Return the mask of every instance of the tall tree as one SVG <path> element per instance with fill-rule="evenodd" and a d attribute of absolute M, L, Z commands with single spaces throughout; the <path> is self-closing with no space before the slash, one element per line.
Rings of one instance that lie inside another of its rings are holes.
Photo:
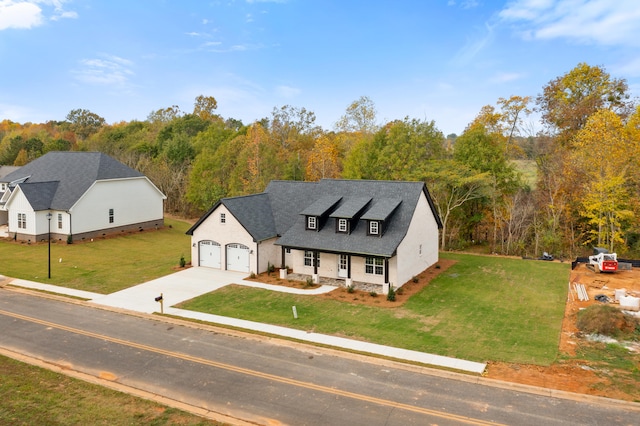
<path fill-rule="evenodd" d="M 373 133 L 377 130 L 376 117 L 377 113 L 374 102 L 368 96 L 361 96 L 359 99 L 353 102 L 347 107 L 345 115 L 343 115 L 335 125 L 336 131 L 345 132 Z"/>
<path fill-rule="evenodd" d="M 220 116 L 215 113 L 215 111 L 217 108 L 217 100 L 213 96 L 209 96 L 199 95 L 195 100 L 193 114 L 199 117 L 204 120 L 209 120 L 220 119 Z"/>
<path fill-rule="evenodd" d="M 100 128 L 106 124 L 105 119 L 90 111 L 85 109 L 75 109 L 70 111 L 66 117 L 66 119 L 70 124 L 71 129 L 79 136 L 81 140 L 85 140 L 91 135 L 97 132 Z"/>
<path fill-rule="evenodd" d="M 543 93 L 537 96 L 536 103 L 542 114 L 542 118 L 553 133 L 557 133 L 561 143 L 566 143 L 585 125 L 588 118 L 599 109 L 610 109 L 622 117 L 626 117 L 630 112 L 633 104 L 630 100 L 630 96 L 626 80 L 613 78 L 601 66 L 591 66 L 585 63 L 579 63 L 576 67 L 564 75 L 549 82 L 543 89 Z"/>

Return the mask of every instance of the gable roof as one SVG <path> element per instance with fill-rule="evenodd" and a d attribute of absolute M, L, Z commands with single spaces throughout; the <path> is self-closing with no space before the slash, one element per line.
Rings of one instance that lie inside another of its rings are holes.
<path fill-rule="evenodd" d="M 272 181 L 262 193 L 251 196 L 227 198 L 221 200 L 187 231 L 189 235 L 221 205 L 225 205 L 256 241 L 278 237 L 275 244 L 292 248 L 389 257 L 393 256 L 407 232 L 421 194 L 425 195 L 438 226 L 443 226 L 426 187 L 423 182 L 324 179 L 318 182 Z M 305 230 L 305 215 L 320 215 L 335 208 L 329 217 L 352 217 L 361 212 L 365 218 L 368 214 L 374 220 L 387 220 L 384 236 L 368 236 L 366 220 L 355 222 L 350 234 L 335 233 L 335 226 L 327 225 L 316 232 Z"/>
<path fill-rule="evenodd" d="M 16 182 L 16 185 L 20 186 L 34 210 L 50 209 L 59 210 L 69 210 L 89 188 L 95 181 L 115 179 L 144 177 L 143 174 L 125 165 L 105 154 L 97 152 L 49 152 L 6 176 L 1 180 L 5 182 Z M 57 183 L 53 194 L 50 193 L 53 182 Z M 43 188 L 45 193 L 39 193 Z"/>

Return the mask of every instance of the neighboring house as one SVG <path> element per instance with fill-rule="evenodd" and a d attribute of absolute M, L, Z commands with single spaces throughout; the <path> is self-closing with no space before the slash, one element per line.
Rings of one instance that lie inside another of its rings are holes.
<path fill-rule="evenodd" d="M 389 283 L 397 288 L 438 261 L 438 234 L 442 224 L 426 187 L 423 182 L 413 182 L 324 179 L 318 182 L 272 181 L 262 194 L 221 199 L 186 232 L 192 236 L 192 265 L 246 272 L 265 272 L 271 264 L 280 269 L 283 279 L 286 266 L 296 273 L 311 276 L 316 283 L 320 277 L 343 280 L 346 286 L 355 282 L 372 284 L 386 293 Z"/>
<path fill-rule="evenodd" d="M 3 198 L 4 193 L 8 190 L 8 183 L 4 182 L 3 178 L 9 174 L 21 168 L 17 166 L 0 166 L 0 200 L 4 199 Z M 0 201 L 0 226 L 7 224 L 8 220 L 8 215 L 6 211 L 2 207 L 2 202 Z"/>
<path fill-rule="evenodd" d="M 0 201 L 0 210 L 4 211 L 5 224 L 8 223 L 8 234 L 18 240 L 38 241 L 47 239 L 50 232 L 51 238 L 66 241 L 70 238 L 75 241 L 118 232 L 163 226 L 163 204 L 166 197 L 146 176 L 106 155 L 98 152 L 50 152 L 1 178 L 0 182 L 8 186 Z"/>

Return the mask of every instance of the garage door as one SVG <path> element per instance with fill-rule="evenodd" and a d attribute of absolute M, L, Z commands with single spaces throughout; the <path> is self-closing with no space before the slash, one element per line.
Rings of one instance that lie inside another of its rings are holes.
<path fill-rule="evenodd" d="M 250 269 L 249 264 L 249 247 L 245 246 L 241 244 L 228 244 L 227 247 L 227 270 L 237 271 L 244 272 L 249 272 Z"/>
<path fill-rule="evenodd" d="M 221 248 L 219 243 L 212 241 L 206 240 L 208 241 L 199 241 L 199 265 L 201 266 L 220 269 L 221 267 Z"/>

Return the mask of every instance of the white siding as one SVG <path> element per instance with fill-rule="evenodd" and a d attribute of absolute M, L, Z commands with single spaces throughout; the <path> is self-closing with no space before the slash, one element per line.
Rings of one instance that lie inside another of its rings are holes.
<path fill-rule="evenodd" d="M 401 286 L 426 269 L 438 261 L 438 240 L 439 230 L 434 216 L 430 208 L 425 195 L 422 192 L 406 236 L 398 248 L 397 252 L 396 261 L 390 265 L 390 273 L 389 280 L 396 287 Z"/>
<path fill-rule="evenodd" d="M 18 186 L 12 194 L 10 201 L 5 207 L 9 210 L 8 225 L 8 232 L 12 233 L 17 232 L 23 234 L 36 235 L 36 226 L 35 213 L 30 204 Z M 18 229 L 18 214 L 25 214 L 26 216 L 27 225 L 26 229 L 22 228 Z"/>
<path fill-rule="evenodd" d="M 111 228 L 149 221 L 163 219 L 163 195 L 145 178 L 135 178 L 133 179 L 125 179 L 102 181 L 95 182 L 71 209 L 72 232 L 75 234 Z M 114 210 L 114 222 L 109 224 L 109 208 Z"/>
<path fill-rule="evenodd" d="M 222 249 L 222 254 L 221 265 L 225 266 L 227 264 L 226 253 L 226 245 L 235 243 L 244 245 L 250 248 L 249 263 L 249 268 L 250 272 L 254 272 L 258 271 L 257 258 L 256 254 L 258 247 L 251 236 L 245 229 L 224 205 L 219 205 L 197 228 L 193 233 L 191 240 L 192 242 L 192 265 L 198 265 L 198 242 L 204 240 L 213 240 L 219 243 Z M 260 269 L 265 272 L 267 263 L 266 259 L 260 259 Z M 220 223 L 220 214 L 225 213 L 225 223 Z"/>

